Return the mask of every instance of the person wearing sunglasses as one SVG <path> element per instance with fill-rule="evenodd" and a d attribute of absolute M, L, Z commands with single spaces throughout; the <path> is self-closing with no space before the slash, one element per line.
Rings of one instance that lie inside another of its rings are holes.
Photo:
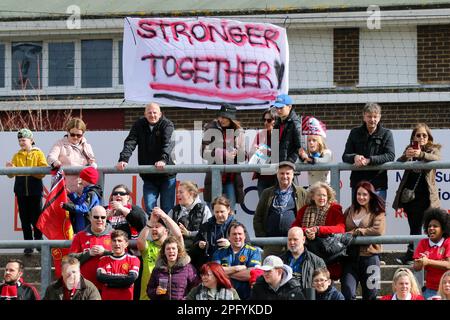
<path fill-rule="evenodd" d="M 62 166 L 84 166 L 88 165 L 96 167 L 96 162 L 93 150 L 90 144 L 88 144 L 84 135 L 86 131 L 86 125 L 82 119 L 78 118 L 73 118 L 68 121 L 65 128 L 67 133 L 64 137 L 56 142 L 51 149 L 47 157 L 47 162 L 54 168 L 58 168 Z M 78 182 L 77 175 L 66 175 L 66 188 L 73 192 L 78 191 Z"/>
<path fill-rule="evenodd" d="M 108 216 L 108 222 L 110 223 L 114 230 L 122 230 L 127 234 L 127 238 L 131 240 L 137 240 L 139 234 L 146 226 L 148 216 L 144 210 L 140 207 L 131 203 L 131 192 L 127 186 L 123 184 L 119 184 L 113 188 L 109 200 L 109 205 L 105 208 Z M 141 280 L 143 269 L 140 267 L 138 278 L 135 283 L 134 288 L 134 299 L 138 300 L 140 296 L 141 284 Z M 139 250 L 128 248 L 129 252 L 138 257 L 142 266 L 143 264 L 142 258 Z"/>
<path fill-rule="evenodd" d="M 112 255 L 112 250 L 111 233 L 113 229 L 109 223 L 107 223 L 107 214 L 106 209 L 102 206 L 99 205 L 92 208 L 88 216 L 90 223 L 85 229 L 75 234 L 69 251 L 69 255 L 76 258 L 80 261 L 80 265 L 81 275 L 86 279 L 92 282 L 100 291 L 102 284 L 97 279 L 97 269 L 100 258 L 105 255 Z"/>
<path fill-rule="evenodd" d="M 253 142 L 252 147 L 250 154 L 252 156 L 260 154 L 270 157 L 271 153 L 271 149 L 272 141 L 271 142 L 272 133 L 277 115 L 269 109 L 263 112 L 262 119 L 264 128 L 257 133 Z M 252 180 L 257 180 L 257 186 L 258 196 L 260 197 L 263 191 L 268 188 L 273 186 L 277 183 L 277 179 L 276 174 L 263 174 L 254 172 Z M 260 163 L 266 163 L 264 162 L 257 162 Z"/>
<path fill-rule="evenodd" d="M 127 186 L 123 184 L 119 184 L 113 188 L 109 200 L 109 204 L 106 208 L 109 222 L 115 230 L 121 230 L 125 232 L 130 240 L 137 240 L 139 233 L 145 226 L 147 221 L 147 215 L 142 208 L 131 203 L 131 198 L 130 194 L 131 192 Z"/>
<path fill-rule="evenodd" d="M 397 191 L 393 204 L 395 210 L 401 209 L 406 212 L 411 235 L 420 235 L 424 213 L 429 208 L 440 208 L 440 202 L 436 185 L 436 169 L 429 169 L 427 170 L 405 170 Z M 419 123 L 414 128 L 411 134 L 410 141 L 403 154 L 397 161 L 401 162 L 412 161 L 420 161 L 424 162 L 437 161 L 441 159 L 440 149 L 441 145 L 435 143 L 430 128 L 424 123 Z M 401 257 L 397 259 L 397 263 L 404 264 L 412 263 L 414 250 L 414 246 L 411 242 L 408 246 L 406 253 Z M 404 193 L 413 191 L 413 198 L 409 197 L 405 197 Z"/>

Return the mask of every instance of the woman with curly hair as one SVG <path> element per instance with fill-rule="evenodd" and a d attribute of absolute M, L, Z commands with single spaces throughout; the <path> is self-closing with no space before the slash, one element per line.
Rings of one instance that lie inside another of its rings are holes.
<path fill-rule="evenodd" d="M 449 223 L 449 215 L 445 210 L 437 208 L 426 210 L 423 226 L 425 232 L 429 237 L 420 241 L 414 253 L 414 269 L 417 271 L 422 270 L 426 271 L 425 279 L 426 285 L 423 292 L 423 296 L 427 299 L 436 295 L 439 287 L 439 281 L 446 270 L 450 269 L 450 241 L 449 234 L 450 230 Z"/>

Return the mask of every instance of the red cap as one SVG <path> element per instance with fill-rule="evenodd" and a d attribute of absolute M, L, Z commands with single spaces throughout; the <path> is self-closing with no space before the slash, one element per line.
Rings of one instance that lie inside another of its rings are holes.
<path fill-rule="evenodd" d="M 98 171 L 93 167 L 87 167 L 81 171 L 79 175 L 80 178 L 92 184 L 96 184 L 98 180 L 99 176 Z"/>
<path fill-rule="evenodd" d="M 255 283 L 258 278 L 264 274 L 264 270 L 255 268 L 250 270 L 250 275 L 249 284 L 252 285 Z"/>

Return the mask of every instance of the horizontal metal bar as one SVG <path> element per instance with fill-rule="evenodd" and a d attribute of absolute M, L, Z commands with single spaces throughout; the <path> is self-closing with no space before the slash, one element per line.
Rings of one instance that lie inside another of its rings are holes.
<path fill-rule="evenodd" d="M 376 236 L 356 237 L 353 243 L 359 245 L 368 244 L 405 244 L 414 242 L 426 238 L 426 235 L 390 235 L 386 236 Z M 72 240 L 0 240 L 0 248 L 36 248 L 42 245 L 48 245 L 51 247 L 63 247 L 65 248 L 70 247 Z M 250 242 L 255 245 L 285 245 L 287 242 L 287 237 L 255 237 L 250 239 Z M 130 247 L 135 248 L 136 244 L 136 240 L 130 240 Z"/>
<path fill-rule="evenodd" d="M 260 172 L 263 170 L 276 169 L 278 164 L 262 165 L 236 164 L 230 165 L 219 165 L 194 164 L 190 165 L 168 165 L 163 169 L 158 169 L 152 165 L 128 166 L 121 172 L 113 166 L 98 166 L 98 171 L 107 174 L 154 173 L 152 174 L 175 173 L 201 173 L 210 172 L 213 170 L 219 170 L 223 172 Z M 450 162 L 446 161 L 437 161 L 427 162 L 410 161 L 406 162 L 390 162 L 380 165 L 373 166 L 357 167 L 351 164 L 345 163 L 323 164 L 296 164 L 296 171 L 320 171 L 329 170 L 337 168 L 340 171 L 360 171 L 383 170 L 427 169 L 450 169 Z M 50 174 L 51 167 L 16 167 L 12 168 L 0 167 L 0 175 L 5 175 Z M 63 171 L 69 174 L 75 174 L 80 172 L 84 167 L 79 166 L 75 167 L 62 167 Z"/>

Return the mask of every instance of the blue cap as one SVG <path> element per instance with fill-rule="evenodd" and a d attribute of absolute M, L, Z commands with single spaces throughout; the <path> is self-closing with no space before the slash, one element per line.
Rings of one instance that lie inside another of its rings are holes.
<path fill-rule="evenodd" d="M 279 95 L 278 95 L 274 103 L 272 104 L 277 108 L 281 108 L 285 106 L 286 105 L 292 105 L 293 101 L 291 97 L 289 95 L 285 94 L 281 94 Z"/>

